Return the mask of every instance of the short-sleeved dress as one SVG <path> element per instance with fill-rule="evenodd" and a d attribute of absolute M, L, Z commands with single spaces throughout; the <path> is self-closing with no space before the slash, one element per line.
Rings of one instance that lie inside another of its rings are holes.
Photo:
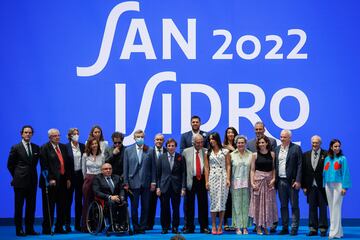
<path fill-rule="evenodd" d="M 226 185 L 227 174 L 226 169 L 226 156 L 229 150 L 222 148 L 216 155 L 212 150 L 209 159 L 209 165 L 210 171 L 209 175 L 210 193 L 210 212 L 214 212 L 225 211 L 226 203 L 228 195 L 229 189 Z"/>

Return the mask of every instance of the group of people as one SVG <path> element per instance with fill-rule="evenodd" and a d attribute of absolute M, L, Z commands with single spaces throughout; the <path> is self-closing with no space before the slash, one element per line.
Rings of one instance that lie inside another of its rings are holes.
<path fill-rule="evenodd" d="M 73 197 L 75 201 L 75 230 L 86 232 L 86 214 L 90 203 L 97 196 L 110 203 L 125 202 L 128 195 L 131 203 L 131 223 L 135 234 L 140 234 L 153 229 L 157 203 L 160 199 L 160 220 L 163 234 L 170 232 L 179 234 L 180 214 L 180 203 L 183 196 L 184 225 L 182 233 L 195 233 L 195 197 L 197 198 L 198 220 L 201 233 L 222 234 L 224 230 L 234 229 L 237 234 L 248 234 L 250 226 L 255 225 L 256 234 L 268 234 L 276 231 L 278 223 L 278 209 L 276 199 L 276 189 L 279 197 L 282 228 L 279 234 L 297 235 L 299 226 L 300 213 L 299 206 L 299 189 L 303 189 L 309 204 L 309 236 L 319 235 L 326 236 L 328 230 L 327 205 L 330 211 L 330 223 L 329 238 L 341 238 L 343 234 L 341 222 L 341 207 L 343 197 L 351 186 L 349 171 L 346 158 L 342 153 L 340 140 L 332 140 L 327 151 L 321 149 L 321 138 L 316 135 L 311 138 L 312 149 L 303 154 L 301 147 L 291 142 L 291 130 L 282 130 L 280 136 L 281 145 L 277 146 L 276 140 L 266 136 L 264 123 L 258 121 L 254 127 L 256 136 L 248 141 L 246 136 L 239 135 L 234 127 L 226 128 L 223 143 L 218 132 L 208 134 L 200 129 L 201 123 L 200 117 L 194 115 L 191 119 L 191 131 L 181 134 L 180 153 L 176 152 L 178 142 L 170 137 L 166 142 L 161 132 L 154 137 L 154 148 L 144 144 L 145 133 L 142 129 L 134 132 L 135 144 L 127 147 L 123 145 L 124 134 L 117 132 L 112 133 L 112 147 L 104 139 L 101 126 L 93 126 L 85 145 L 79 142 L 79 130 L 75 127 L 70 129 L 67 136 L 69 141 L 66 145 L 60 143 L 60 130 L 52 129 L 48 130 L 49 142 L 40 147 L 30 141 L 34 131 L 31 126 L 24 126 L 21 131 L 22 141 L 11 148 L 8 160 L 8 168 L 13 178 L 11 184 L 14 188 L 15 196 L 15 223 L 17 236 L 37 235 L 33 228 L 35 209 L 37 182 L 37 163 L 40 158 L 41 172 L 39 185 L 42 190 L 43 208 L 43 219 L 42 230 L 43 234 L 51 234 L 54 217 L 54 210 L 56 205 L 56 216 L 55 233 L 65 233 L 73 231 L 70 226 Z M 25 200 L 25 233 L 22 226 L 22 213 Z M 289 202 L 292 210 L 291 227 L 289 219 Z M 208 214 L 210 205 L 211 229 L 209 229 Z M 141 203 L 140 220 L 138 210 Z"/>

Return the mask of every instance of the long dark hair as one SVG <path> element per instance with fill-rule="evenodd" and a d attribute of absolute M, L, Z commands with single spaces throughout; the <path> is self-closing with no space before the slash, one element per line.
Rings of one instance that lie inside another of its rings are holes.
<path fill-rule="evenodd" d="M 97 155 L 99 155 L 101 152 L 100 145 L 99 141 L 95 138 L 93 137 L 91 137 L 87 140 L 85 148 L 85 154 L 86 152 L 87 156 L 89 156 L 93 153 L 92 152 L 91 146 L 94 140 L 95 141 L 98 143 L 98 148 L 96 154 Z"/>
<path fill-rule="evenodd" d="M 209 142 L 208 152 L 208 156 L 210 156 L 210 155 L 213 150 L 213 148 L 210 143 L 210 139 L 213 138 L 217 144 L 220 150 L 222 151 L 222 146 L 220 137 L 219 133 L 215 132 L 214 132 L 210 133 L 210 134 L 208 138 Z"/>
<path fill-rule="evenodd" d="M 334 150 L 333 152 L 332 147 L 335 143 L 339 143 L 341 148 L 341 142 L 339 139 L 332 139 L 330 142 L 328 152 L 328 156 L 333 159 L 334 157 Z M 342 150 L 343 149 L 340 149 L 339 153 L 336 156 L 338 157 L 343 155 Z"/>
<path fill-rule="evenodd" d="M 99 129 L 101 133 L 100 136 L 99 141 L 104 141 L 103 133 L 102 128 L 98 125 L 94 125 L 91 129 L 90 133 L 89 134 L 88 141 L 92 136 L 93 138 L 93 133 L 95 129 Z"/>
<path fill-rule="evenodd" d="M 229 145 L 229 140 L 227 136 L 227 134 L 228 130 L 232 130 L 232 131 L 234 134 L 234 139 L 232 143 L 231 144 L 235 149 L 236 147 L 235 138 L 238 134 L 237 130 L 233 127 L 228 127 L 225 131 L 225 133 L 223 145 L 226 146 L 224 145 Z"/>

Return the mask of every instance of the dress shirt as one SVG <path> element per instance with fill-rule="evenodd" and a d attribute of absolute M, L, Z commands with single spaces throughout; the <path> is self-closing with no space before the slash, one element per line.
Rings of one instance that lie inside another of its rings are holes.
<path fill-rule="evenodd" d="M 23 143 L 25 150 L 26 148 L 27 155 L 30 156 L 29 151 L 30 150 L 31 156 L 32 154 L 31 143 L 29 142 L 25 142 L 27 141 L 22 140 L 22 145 Z M 29 150 L 28 147 L 29 146 L 30 149 Z M 29 145 L 26 144 L 30 143 L 29 144 Z"/>
<path fill-rule="evenodd" d="M 79 142 L 77 146 L 74 145 L 72 141 L 71 143 L 72 151 L 73 152 L 74 164 L 74 171 L 77 171 L 82 169 L 81 162 L 81 153 L 79 144 Z"/>
<path fill-rule="evenodd" d="M 203 172 L 204 166 L 204 160 L 203 151 L 201 150 L 199 150 L 200 163 L 201 167 L 201 174 L 205 173 Z M 196 177 L 196 153 L 197 151 L 194 147 L 194 159 L 193 157 L 194 161 L 193 176 Z"/>
<path fill-rule="evenodd" d="M 320 149 L 319 149 L 316 151 L 312 150 L 311 157 L 311 163 L 314 170 L 316 169 L 318 162 L 320 154 Z M 313 186 L 314 186 L 318 187 L 317 186 L 315 179 L 315 177 L 313 181 Z M 317 152 L 316 158 L 315 156 L 315 152 Z"/>
<path fill-rule="evenodd" d="M 279 161 L 279 177 L 284 178 L 286 178 L 286 161 L 288 153 L 289 147 L 289 145 L 285 147 L 284 148 L 281 144 L 278 157 Z"/>
<path fill-rule="evenodd" d="M 139 164 L 143 163 L 142 162 L 142 157 L 143 149 L 143 145 L 141 146 L 136 145 L 136 148 L 138 159 Z"/>

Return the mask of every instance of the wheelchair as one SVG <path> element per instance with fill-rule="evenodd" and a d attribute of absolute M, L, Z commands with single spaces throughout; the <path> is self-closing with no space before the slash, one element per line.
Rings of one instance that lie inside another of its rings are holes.
<path fill-rule="evenodd" d="M 90 234 L 95 235 L 101 232 L 106 234 L 107 237 L 112 233 L 117 233 L 121 234 L 124 233 L 128 233 L 129 235 L 133 235 L 133 231 L 130 226 L 130 217 L 127 205 L 127 201 L 125 200 L 118 204 L 116 216 L 119 214 L 119 210 L 126 214 L 125 215 L 123 221 L 126 221 L 126 224 L 117 222 L 118 219 L 114 219 L 114 214 L 112 208 L 102 199 L 95 197 L 95 200 L 91 202 L 89 206 L 86 218 L 86 222 L 87 228 Z"/>

